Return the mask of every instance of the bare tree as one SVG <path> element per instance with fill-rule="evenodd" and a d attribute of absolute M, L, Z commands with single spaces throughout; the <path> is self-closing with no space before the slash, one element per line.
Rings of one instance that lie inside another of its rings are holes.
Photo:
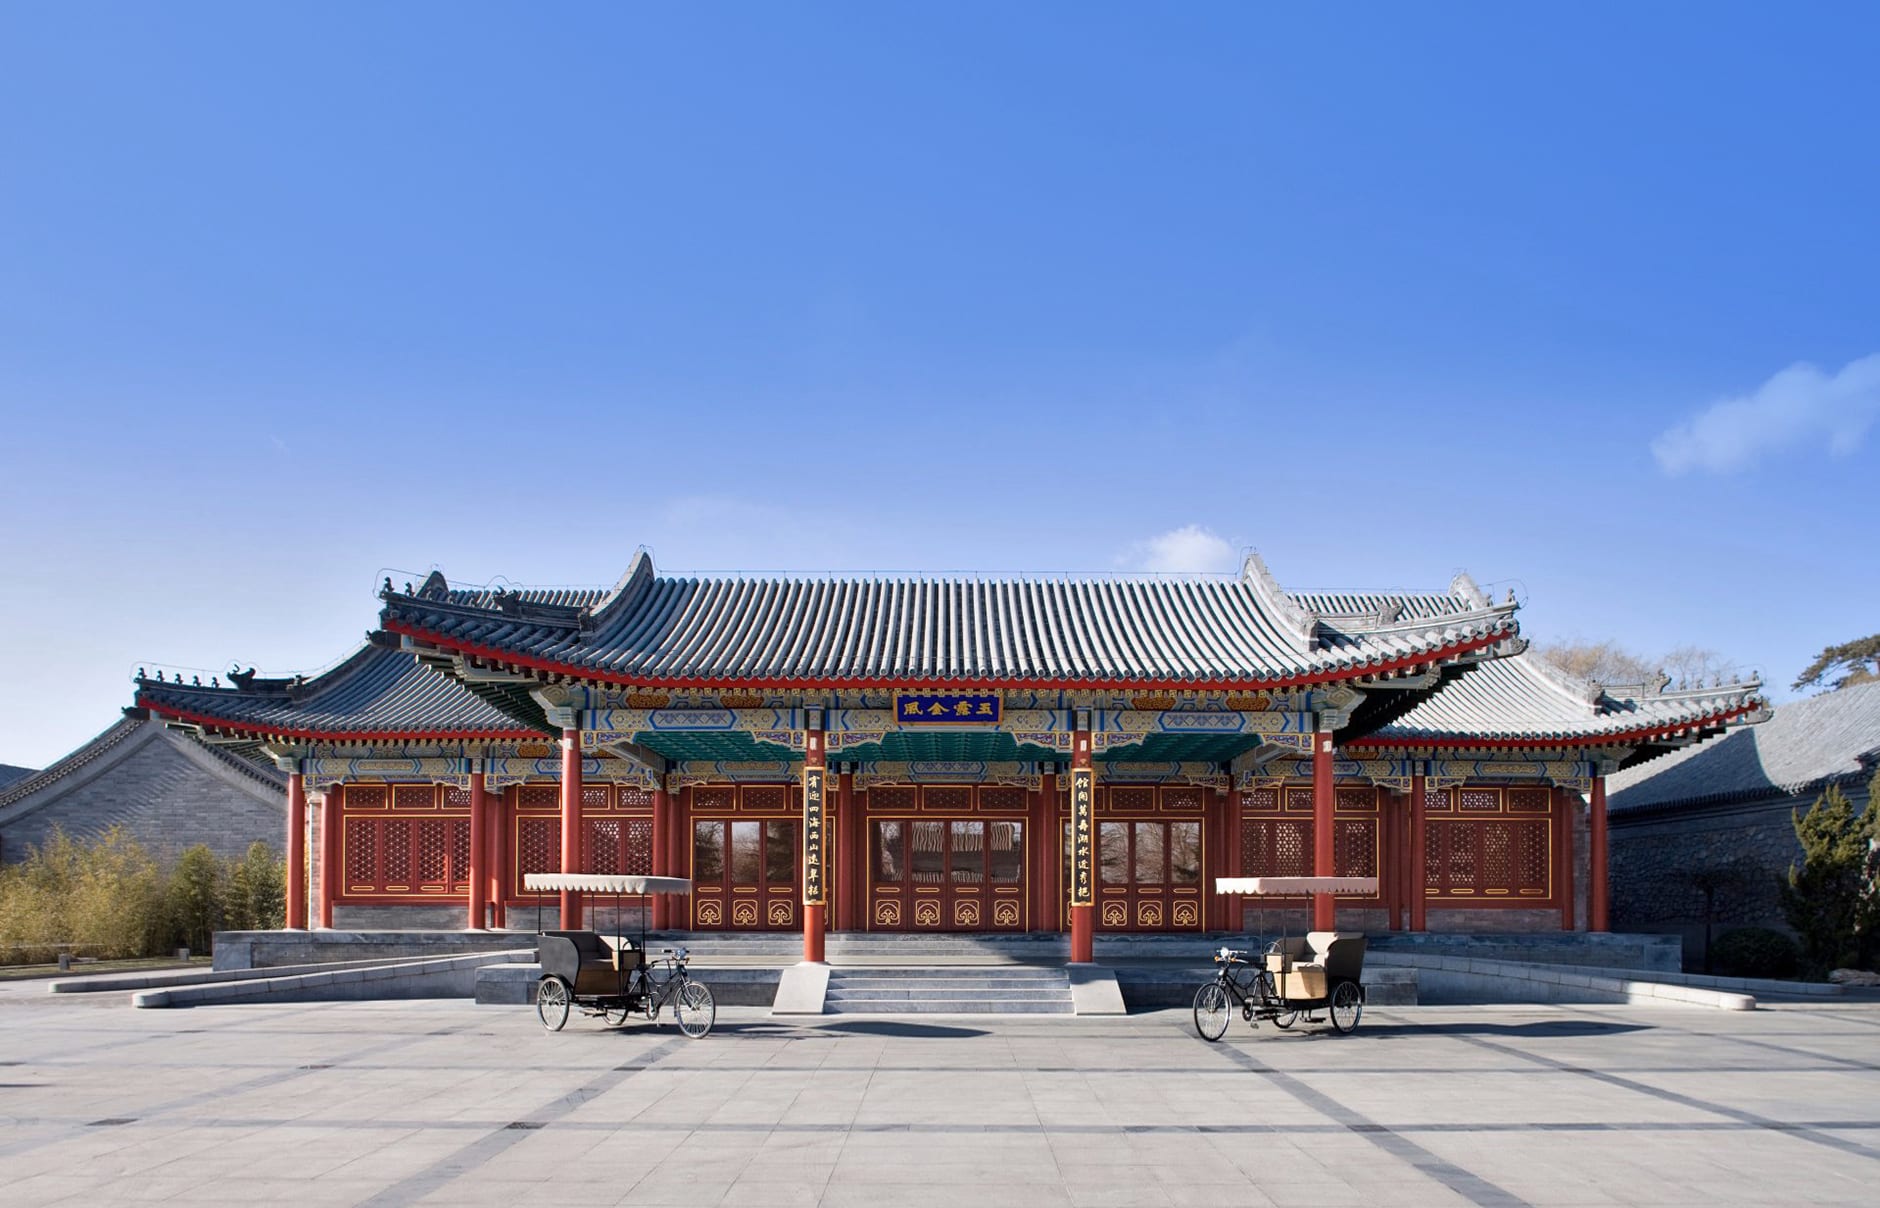
<path fill-rule="evenodd" d="M 1560 669 L 1580 678 L 1598 684 L 1656 683 L 1657 670 L 1648 659 L 1607 640 L 1595 643 L 1581 641 L 1538 644 L 1535 649 L 1538 656 Z"/>
<path fill-rule="evenodd" d="M 1734 677 L 1735 671 L 1719 653 L 1708 649 L 1692 645 L 1684 645 L 1669 651 L 1660 661 L 1661 670 L 1677 684 L 1692 687 L 1723 681 Z"/>

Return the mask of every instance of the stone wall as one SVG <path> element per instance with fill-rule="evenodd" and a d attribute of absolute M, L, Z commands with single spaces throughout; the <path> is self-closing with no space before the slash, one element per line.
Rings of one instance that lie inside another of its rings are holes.
<path fill-rule="evenodd" d="M 1714 897 L 1713 931 L 1717 934 L 1745 925 L 1787 929 L 1780 905 L 1779 888 L 1801 851 L 1793 830 L 1792 810 L 1807 808 L 1816 798 L 1812 794 L 1801 797 L 1780 797 L 1742 803 L 1692 807 L 1637 816 L 1616 813 L 1610 820 L 1612 922 L 1615 930 L 1651 931 L 1684 935 L 1688 963 L 1702 961 L 1706 898 L 1699 886 L 1702 873 L 1720 878 Z M 1858 807 L 1865 807 L 1865 786 L 1854 786 L 1848 794 Z"/>

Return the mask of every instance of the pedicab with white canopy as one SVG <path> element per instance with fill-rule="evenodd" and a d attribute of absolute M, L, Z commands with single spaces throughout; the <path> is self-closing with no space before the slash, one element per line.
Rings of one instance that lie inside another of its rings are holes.
<path fill-rule="evenodd" d="M 620 897 L 691 893 L 692 881 L 684 878 L 637 875 L 526 873 L 523 885 L 538 895 L 538 958 L 542 971 L 534 998 L 538 1015 L 548 1031 L 560 1031 L 573 1007 L 616 1028 L 635 1015 L 654 1022 L 669 1001 L 681 1033 L 695 1039 L 707 1035 L 715 1021 L 715 1001 L 709 988 L 688 975 L 686 948 L 666 948 L 649 958 L 644 910 L 638 944 L 620 933 Z M 616 931 L 612 937 L 584 930 L 542 930 L 540 894 L 565 891 L 614 896 Z"/>
<path fill-rule="evenodd" d="M 1223 1036 L 1236 1006 L 1250 1026 L 1265 1018 L 1284 1030 L 1300 1021 L 1321 1022 L 1311 1013 L 1324 1009 L 1334 1030 L 1344 1035 L 1358 1025 L 1365 996 L 1361 978 L 1367 936 L 1360 932 L 1310 931 L 1303 938 L 1283 937 L 1270 942 L 1258 965 L 1248 965 L 1249 951 L 1221 947 L 1213 957 L 1219 968 L 1216 979 L 1200 987 L 1193 1002 L 1197 1032 L 1212 1042 Z M 1224 894 L 1292 897 L 1317 894 L 1374 895 L 1379 885 L 1376 877 L 1217 877 L 1216 892 Z M 1236 973 L 1236 966 L 1249 969 L 1245 974 Z"/>

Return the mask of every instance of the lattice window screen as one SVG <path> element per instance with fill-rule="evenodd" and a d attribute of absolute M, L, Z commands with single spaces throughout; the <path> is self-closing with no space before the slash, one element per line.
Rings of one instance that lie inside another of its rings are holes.
<path fill-rule="evenodd" d="M 1377 805 L 1376 790 L 1370 786 L 1338 786 L 1335 790 L 1335 809 L 1339 812 L 1375 812 Z"/>
<path fill-rule="evenodd" d="M 393 787 L 393 809 L 427 810 L 435 808 L 436 799 L 434 787 L 430 785 L 402 785 Z"/>
<path fill-rule="evenodd" d="M 741 791 L 741 808 L 746 811 L 782 812 L 789 808 L 789 793 L 787 788 L 780 786 L 744 786 Z"/>
<path fill-rule="evenodd" d="M 636 786 L 622 785 L 617 787 L 619 806 L 622 811 L 651 810 L 653 805 L 653 791 Z"/>
<path fill-rule="evenodd" d="M 955 786 L 929 786 L 923 790 L 923 808 L 932 811 L 941 811 L 953 813 L 969 813 L 972 808 L 973 789 Z"/>
<path fill-rule="evenodd" d="M 560 825 L 558 817 L 526 817 L 519 820 L 519 836 L 517 856 L 518 871 L 524 875 L 534 872 L 551 872 L 559 870 Z"/>
<path fill-rule="evenodd" d="M 386 788 L 379 786 L 348 785 L 345 789 L 344 803 L 347 809 L 374 810 L 385 808 L 387 797 Z"/>
<path fill-rule="evenodd" d="M 1549 811 L 1551 802 L 1551 791 L 1543 787 L 1519 787 L 1506 789 L 1507 808 L 1510 812 L 1523 813 L 1544 813 Z"/>
<path fill-rule="evenodd" d="M 1501 794 L 1499 789 L 1465 786 L 1458 791 L 1458 805 L 1461 813 L 1499 813 L 1501 806 Z"/>
<path fill-rule="evenodd" d="M 445 821 L 440 819 L 422 821 L 418 825 L 419 856 L 418 861 L 418 878 L 421 883 L 429 885 L 444 884 L 446 879 L 448 852 L 448 833 Z"/>
<path fill-rule="evenodd" d="M 1108 809 L 1114 812 L 1152 812 L 1155 807 L 1155 788 L 1146 786 L 1112 786 L 1108 792 Z"/>
<path fill-rule="evenodd" d="M 369 886 L 377 884 L 378 824 L 374 819 L 345 819 L 344 830 L 346 845 L 345 875 L 348 886 Z"/>
<path fill-rule="evenodd" d="M 1161 789 L 1161 801 L 1164 808 L 1172 810 L 1191 810 L 1196 811 L 1205 809 L 1207 790 L 1194 786 L 1168 786 Z"/>
<path fill-rule="evenodd" d="M 1376 858 L 1377 822 L 1373 819 L 1340 819 L 1334 832 L 1334 868 L 1338 876 L 1374 877 L 1378 875 Z"/>
<path fill-rule="evenodd" d="M 871 806 L 876 810 L 896 812 L 914 810 L 917 806 L 919 790 L 911 786 L 877 787 L 870 792 Z"/>
<path fill-rule="evenodd" d="M 589 785 L 583 784 L 581 798 L 583 811 L 607 811 L 610 806 L 610 791 L 607 785 Z"/>
<path fill-rule="evenodd" d="M 727 785 L 697 787 L 693 790 L 692 803 L 693 809 L 700 811 L 729 811 L 736 807 L 736 787 Z"/>
<path fill-rule="evenodd" d="M 1449 788 L 1426 788 L 1425 795 L 1425 809 L 1427 813 L 1447 813 L 1453 810 L 1453 790 Z"/>
<path fill-rule="evenodd" d="M 410 849 L 410 830 L 408 825 L 401 823 L 388 823 L 385 829 L 383 870 L 384 882 L 388 885 L 401 885 L 410 883 L 411 872 Z"/>
<path fill-rule="evenodd" d="M 559 808 L 559 787 L 554 785 L 525 785 L 520 788 L 518 796 L 519 807 L 525 809 Z"/>
<path fill-rule="evenodd" d="M 1250 811 L 1276 811 L 1280 808 L 1279 791 L 1272 787 L 1250 789 L 1242 794 L 1243 809 Z"/>
<path fill-rule="evenodd" d="M 625 866 L 623 871 L 627 875 L 652 875 L 652 848 L 653 826 L 650 819 L 628 819 L 626 824 Z"/>
<path fill-rule="evenodd" d="M 982 808 L 993 810 L 1019 810 L 1025 808 L 1027 794 L 1022 788 L 986 786 L 979 789 L 979 803 Z"/>
<path fill-rule="evenodd" d="M 587 853 L 588 871 L 598 874 L 619 875 L 625 873 L 621 849 L 623 832 L 621 819 L 586 819 L 588 844 Z"/>
<path fill-rule="evenodd" d="M 1313 790 L 1309 787 L 1289 787 L 1284 790 L 1285 809 L 1289 812 L 1301 812 L 1310 813 L 1313 809 Z"/>
<path fill-rule="evenodd" d="M 453 888 L 460 889 L 467 886 L 470 870 L 470 824 L 468 819 L 451 819 L 448 823 L 450 829 L 452 857 L 451 876 Z"/>

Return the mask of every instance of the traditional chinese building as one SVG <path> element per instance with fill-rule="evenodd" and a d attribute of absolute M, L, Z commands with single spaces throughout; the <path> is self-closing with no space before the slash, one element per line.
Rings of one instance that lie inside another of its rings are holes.
<path fill-rule="evenodd" d="M 1256 556 L 1235 576 L 1160 578 L 700 578 L 659 576 L 644 552 L 610 591 L 453 588 L 441 574 L 383 595 L 372 641 L 333 671 L 303 681 L 236 675 L 227 687 L 139 677 L 136 703 L 156 717 L 287 773 L 289 866 L 300 866 L 309 800 L 319 808 L 313 919 L 323 927 L 348 907 L 450 903 L 472 928 L 504 924 L 528 871 L 648 872 L 692 877 L 692 897 L 654 905 L 654 924 L 703 931 L 801 930 L 807 959 L 820 959 L 825 931 L 1069 931 L 1074 959 L 1089 960 L 1094 932 L 1240 930 L 1248 902 L 1211 893 L 1215 876 L 1323 873 L 1379 877 L 1376 897 L 1309 903 L 1315 925 L 1329 928 L 1335 908 L 1366 928 L 1484 930 L 1606 928 L 1604 776 L 1763 714 L 1756 682 L 1680 692 L 1572 683 L 1524 654 L 1512 602 L 1490 601 L 1466 575 L 1432 594 L 1296 595 L 1283 591 Z M 308 924 L 308 888 L 290 891 L 289 926 Z M 564 895 L 559 917 L 578 926 L 585 904 Z"/>

